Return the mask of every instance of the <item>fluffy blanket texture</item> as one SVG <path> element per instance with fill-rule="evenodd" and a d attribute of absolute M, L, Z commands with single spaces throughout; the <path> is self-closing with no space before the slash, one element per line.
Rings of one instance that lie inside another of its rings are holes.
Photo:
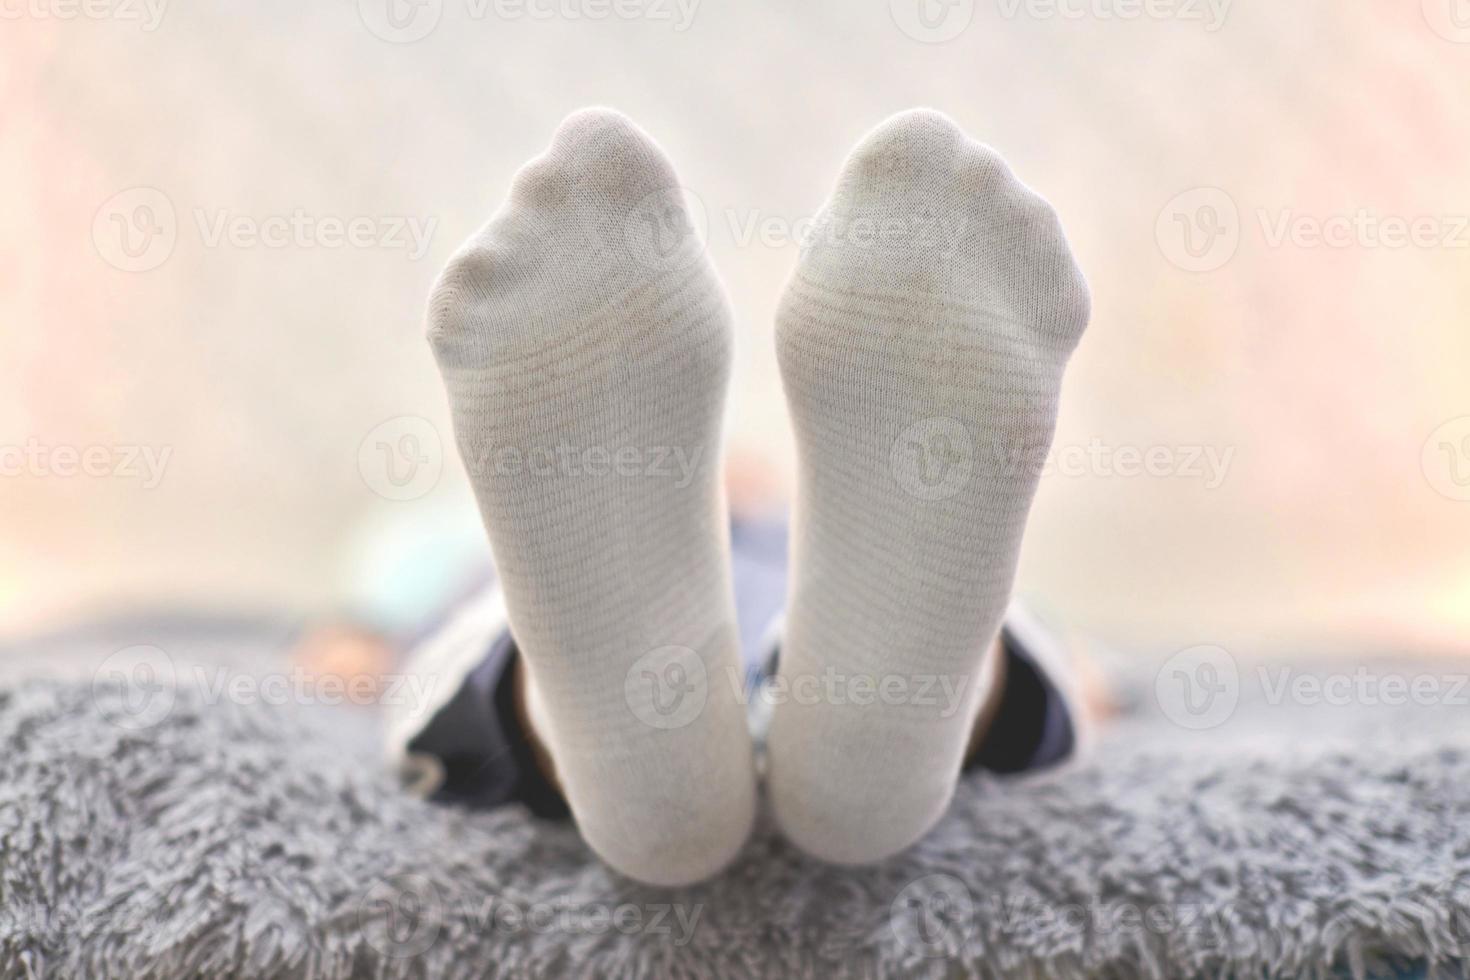
<path fill-rule="evenodd" d="M 170 645 L 173 670 L 141 703 L 137 685 L 97 666 L 122 638 L 101 636 L 60 648 L 11 651 L 9 663 L 72 660 L 71 675 L 0 683 L 0 976 L 77 978 L 724 977 L 1179 977 L 1458 976 L 1470 942 L 1470 759 L 1463 712 L 1442 688 L 1442 705 L 1314 702 L 1299 692 L 1281 699 L 1278 668 L 1243 669 L 1239 703 L 1224 722 L 1199 732 L 1172 723 L 1154 695 L 1154 670 L 1134 667 L 1123 716 L 1106 729 L 1088 760 L 1060 773 L 1012 781 L 975 778 L 962 787 L 949 818 L 915 849 L 879 867 L 841 870 L 803 858 L 763 825 L 739 862 L 715 882 L 674 892 L 643 888 L 600 866 L 569 827 L 538 823 L 517 809 L 477 814 L 411 799 L 379 766 L 373 710 L 295 703 L 257 682 L 279 663 L 256 639 L 221 643 L 175 636 Z M 1450 677 L 1443 666 L 1417 671 L 1389 663 L 1382 671 Z M 230 689 L 220 682 L 237 674 L 255 679 Z"/>

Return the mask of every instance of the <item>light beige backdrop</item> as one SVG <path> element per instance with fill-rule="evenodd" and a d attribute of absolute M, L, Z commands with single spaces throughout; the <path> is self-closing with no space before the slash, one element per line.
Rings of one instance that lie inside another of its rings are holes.
<path fill-rule="evenodd" d="M 813 0 L 803 3 L 647 0 L 335 0 L 218 5 L 136 0 L 12 0 L 0 14 L 0 491 L 0 634 L 145 603 L 330 612 L 354 589 L 353 558 L 376 525 L 463 512 L 465 479 L 449 448 L 445 406 L 421 331 L 421 306 L 438 266 L 499 202 L 517 165 L 542 149 L 562 114 L 590 102 L 630 113 L 667 148 L 708 217 L 708 245 L 737 307 L 739 359 L 729 420 L 736 453 L 789 474 L 789 438 L 771 344 L 773 307 L 797 254 L 793 236 L 819 205 L 848 147 L 884 115 L 920 103 L 946 110 L 1056 204 L 1095 292 L 1095 317 L 1070 373 L 1056 455 L 1027 540 L 1022 585 L 1080 623 L 1122 642 L 1392 646 L 1463 651 L 1470 622 L 1470 501 L 1470 402 L 1470 13 L 1461 1 L 1214 0 Z M 443 440 L 417 457 L 443 469 L 432 489 L 398 502 L 358 452 L 380 422 L 418 416 Z M 398 220 L 429 231 L 418 252 Z"/>

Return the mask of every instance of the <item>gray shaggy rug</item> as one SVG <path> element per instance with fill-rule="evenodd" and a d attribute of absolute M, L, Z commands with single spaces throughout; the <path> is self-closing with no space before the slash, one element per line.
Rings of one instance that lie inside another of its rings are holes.
<path fill-rule="evenodd" d="M 537 823 L 518 810 L 474 814 L 412 800 L 377 765 L 373 712 L 359 708 L 290 705 L 222 693 L 220 677 L 271 662 L 256 641 L 218 644 L 174 636 L 171 649 L 213 665 L 152 690 L 166 709 L 154 712 L 110 672 L 87 669 L 128 638 L 112 633 L 79 645 L 0 652 L 9 665 L 74 661 L 68 678 L 0 680 L 0 976 L 77 978 L 860 977 L 1195 977 L 1458 976 L 1470 942 L 1470 749 L 1464 708 L 1444 694 L 1437 706 L 1309 703 L 1303 694 L 1280 699 L 1279 675 L 1244 670 L 1238 706 L 1215 727 L 1197 732 L 1170 722 L 1156 702 L 1152 669 L 1122 685 L 1130 700 L 1086 763 L 1056 775 L 1011 781 L 977 778 L 963 785 L 950 816 L 923 844 L 878 868 L 838 870 L 801 857 L 763 825 L 740 861 L 716 882 L 678 891 L 649 890 L 605 870 L 567 827 Z"/>

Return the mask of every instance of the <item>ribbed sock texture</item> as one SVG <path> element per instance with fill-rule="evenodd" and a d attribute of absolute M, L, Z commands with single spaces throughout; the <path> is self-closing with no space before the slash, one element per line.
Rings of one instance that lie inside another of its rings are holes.
<path fill-rule="evenodd" d="M 451 402 L 457 442 L 472 481 L 506 593 L 511 626 L 536 692 L 536 713 L 578 826 L 591 847 L 614 868 L 643 881 L 674 886 L 711 875 L 732 858 L 748 835 L 754 799 L 751 751 L 737 686 L 739 667 L 720 472 L 720 428 L 730 364 L 731 322 L 726 297 L 690 227 L 673 169 L 657 146 L 625 117 L 607 110 L 583 110 L 562 123 L 548 151 L 519 171 L 506 204 L 451 260 L 430 297 L 429 334 Z"/>
<path fill-rule="evenodd" d="M 1023 530 L 1054 427 L 1064 366 L 1089 319 L 1089 294 L 1052 207 L 1023 185 L 993 151 L 969 139 L 942 114 L 918 109 L 890 119 L 867 136 L 848 158 L 833 194 L 817 219 L 778 312 L 777 344 L 800 457 L 793 534 L 793 583 L 779 672 L 793 693 L 804 678 L 825 678 L 816 697 L 792 697 L 775 707 L 769 741 L 771 796 L 778 820 L 795 843 L 819 857 L 848 864 L 879 860 L 914 843 L 941 817 L 952 796 L 975 713 L 985 694 L 984 666 L 1012 587 Z"/>

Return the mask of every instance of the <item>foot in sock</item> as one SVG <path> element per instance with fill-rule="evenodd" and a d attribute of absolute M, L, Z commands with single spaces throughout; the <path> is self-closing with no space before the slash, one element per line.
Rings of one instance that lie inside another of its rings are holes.
<path fill-rule="evenodd" d="M 805 249 L 778 312 L 778 352 L 799 455 L 791 598 L 779 670 L 792 690 L 813 677 L 846 695 L 790 700 L 775 707 L 769 739 L 769 785 L 776 817 L 791 840 L 817 857 L 846 864 L 879 860 L 914 843 L 939 820 L 952 797 L 977 709 L 985 700 L 992 645 L 1012 587 L 1022 535 L 1044 456 L 1053 435 L 1063 369 L 1089 318 L 1090 297 L 1052 208 L 1017 179 L 995 152 L 969 139 L 942 114 L 920 109 L 894 117 L 869 134 L 850 156 Z"/>
<path fill-rule="evenodd" d="M 730 861 L 747 837 L 754 809 L 754 773 L 740 695 L 723 679 L 740 675 L 720 478 L 720 427 L 730 363 L 731 321 L 725 294 L 691 230 L 672 168 L 658 147 L 628 119 L 607 110 L 585 110 L 564 121 L 547 152 L 517 174 L 507 204 L 451 260 L 430 297 L 429 334 L 451 403 L 457 441 L 473 485 L 504 586 L 511 628 L 522 654 L 541 731 L 583 837 L 610 866 L 645 882 L 672 886 L 705 878 Z"/>

